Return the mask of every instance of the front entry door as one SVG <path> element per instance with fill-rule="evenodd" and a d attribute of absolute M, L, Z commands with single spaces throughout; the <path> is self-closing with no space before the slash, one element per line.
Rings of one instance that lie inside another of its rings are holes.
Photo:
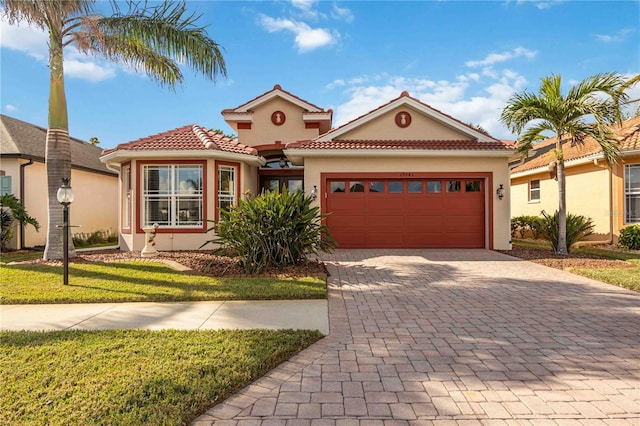
<path fill-rule="evenodd" d="M 260 177 L 260 191 L 274 191 L 277 189 L 287 188 L 289 192 L 304 191 L 304 180 L 302 175 L 290 175 L 284 176 L 270 175 L 266 176 L 264 175 Z"/>

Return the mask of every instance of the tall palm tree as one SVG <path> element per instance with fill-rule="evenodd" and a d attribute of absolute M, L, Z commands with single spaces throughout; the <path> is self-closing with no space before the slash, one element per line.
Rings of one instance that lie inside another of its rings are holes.
<path fill-rule="evenodd" d="M 606 161 L 610 164 L 618 159 L 618 145 L 610 126 L 620 120 L 620 103 L 628 97 L 621 88 L 625 81 L 620 75 L 612 73 L 601 73 L 590 77 L 570 88 L 566 96 L 562 95 L 560 74 L 541 78 L 541 85 L 537 94 L 526 91 L 511 96 L 501 115 L 501 120 L 510 130 L 518 135 L 518 150 L 525 155 L 542 133 L 549 131 L 556 135 L 555 157 L 556 175 L 559 191 L 559 232 L 557 254 L 568 254 L 566 239 L 566 188 L 563 146 L 566 142 L 581 143 L 585 137 L 591 136 L 600 144 Z"/>
<path fill-rule="evenodd" d="M 63 177 L 70 177 L 71 165 L 66 98 L 64 84 L 63 49 L 68 46 L 75 46 L 80 52 L 102 56 L 109 60 L 126 65 L 145 72 L 148 76 L 162 85 L 172 88 L 183 82 L 183 76 L 178 63 L 185 64 L 213 81 L 219 75 L 226 76 L 226 68 L 220 46 L 207 35 L 206 28 L 195 25 L 200 17 L 187 13 L 184 1 L 176 2 L 166 1 L 160 5 L 150 6 L 145 3 L 127 2 L 127 10 L 122 12 L 117 1 L 111 2 L 113 15 L 103 16 L 95 8 L 96 0 L 0 0 L 1 12 L 11 23 L 27 23 L 49 32 L 49 49 L 50 89 L 45 159 L 47 172 L 48 198 L 48 229 L 47 242 L 44 254 L 44 259 L 59 259 L 63 258 L 62 231 L 56 225 L 62 223 L 62 208 L 55 195 Z M 75 256 L 73 246 L 70 250 L 70 256 Z"/>

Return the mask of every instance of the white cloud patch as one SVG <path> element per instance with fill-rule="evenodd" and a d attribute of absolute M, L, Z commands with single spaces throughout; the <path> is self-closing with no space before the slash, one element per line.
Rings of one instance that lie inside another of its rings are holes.
<path fill-rule="evenodd" d="M 468 61 L 464 64 L 469 67 L 474 67 L 489 66 L 494 65 L 498 63 L 504 62 L 514 58 L 523 57 L 528 59 L 532 59 L 536 56 L 537 52 L 528 49 L 523 47 L 518 47 L 513 50 L 499 53 L 492 53 L 488 55 L 482 60 L 476 60 Z"/>
<path fill-rule="evenodd" d="M 563 2 L 565 0 L 517 0 L 516 4 L 521 5 L 527 4 L 530 5 L 534 5 L 537 9 L 542 10 L 547 9 L 551 7 L 559 4 Z"/>
<path fill-rule="evenodd" d="M 48 63 L 48 33 L 36 27 L 25 25 L 11 25 L 2 17 L 0 17 L 0 47 L 22 52 L 43 63 Z M 116 67 L 104 61 L 79 53 L 74 47 L 69 47 L 65 49 L 65 57 L 64 66 L 66 75 L 72 78 L 77 78 L 95 82 L 115 77 L 116 73 Z"/>
<path fill-rule="evenodd" d="M 621 42 L 627 39 L 631 35 L 637 31 L 633 28 L 626 28 L 618 31 L 614 34 L 610 35 L 604 34 L 594 34 L 594 38 L 598 41 L 606 43 L 610 43 Z"/>
<path fill-rule="evenodd" d="M 267 31 L 271 32 L 288 31 L 295 35 L 295 45 L 301 53 L 308 52 L 319 48 L 337 43 L 339 35 L 329 30 L 321 28 L 311 28 L 307 23 L 281 18 L 276 19 L 265 15 L 260 15 L 260 23 Z"/>
<path fill-rule="evenodd" d="M 527 81 L 523 76 L 512 70 L 506 69 L 495 72 L 494 76 L 480 75 L 476 73 L 462 74 L 451 80 L 435 80 L 395 76 L 384 74 L 360 76 L 349 80 L 336 80 L 329 84 L 326 88 L 343 90 L 348 97 L 348 101 L 334 107 L 335 126 L 339 126 L 365 114 L 399 96 L 405 89 L 413 97 L 463 122 L 479 125 L 491 133 L 493 137 L 508 139 L 514 138 L 499 120 L 502 109 L 513 93 L 522 91 L 526 87 Z"/>
<path fill-rule="evenodd" d="M 15 106 L 11 104 L 6 104 L 4 108 L 6 111 L 10 112 L 14 112 L 18 110 L 19 109 Z"/>
<path fill-rule="evenodd" d="M 346 8 L 339 7 L 335 2 L 332 8 L 331 16 L 335 19 L 350 23 L 354 21 L 354 16 L 350 9 Z"/>

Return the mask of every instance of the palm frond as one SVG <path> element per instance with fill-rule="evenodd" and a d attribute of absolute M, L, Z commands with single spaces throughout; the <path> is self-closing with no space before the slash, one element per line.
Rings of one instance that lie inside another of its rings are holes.
<path fill-rule="evenodd" d="M 2 0 L 0 3 L 2 9 L 1 14 L 6 17 L 10 24 L 26 23 L 44 30 L 57 30 L 62 28 L 66 19 L 72 16 L 77 16 L 91 13 L 96 0 Z"/>
<path fill-rule="evenodd" d="M 541 121 L 530 127 L 522 134 L 518 138 L 517 152 L 527 155 L 529 151 L 532 147 L 534 143 L 543 140 L 547 138 L 542 134 L 546 131 L 554 131 L 554 130 L 547 121 Z"/>

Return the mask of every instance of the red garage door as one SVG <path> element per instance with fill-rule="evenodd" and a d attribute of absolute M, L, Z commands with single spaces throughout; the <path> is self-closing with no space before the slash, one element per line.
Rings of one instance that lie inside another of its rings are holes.
<path fill-rule="evenodd" d="M 327 181 L 326 211 L 330 214 L 327 221 L 331 234 L 341 248 L 485 248 L 485 230 L 484 179 L 449 178 L 444 179 L 331 179 Z"/>

